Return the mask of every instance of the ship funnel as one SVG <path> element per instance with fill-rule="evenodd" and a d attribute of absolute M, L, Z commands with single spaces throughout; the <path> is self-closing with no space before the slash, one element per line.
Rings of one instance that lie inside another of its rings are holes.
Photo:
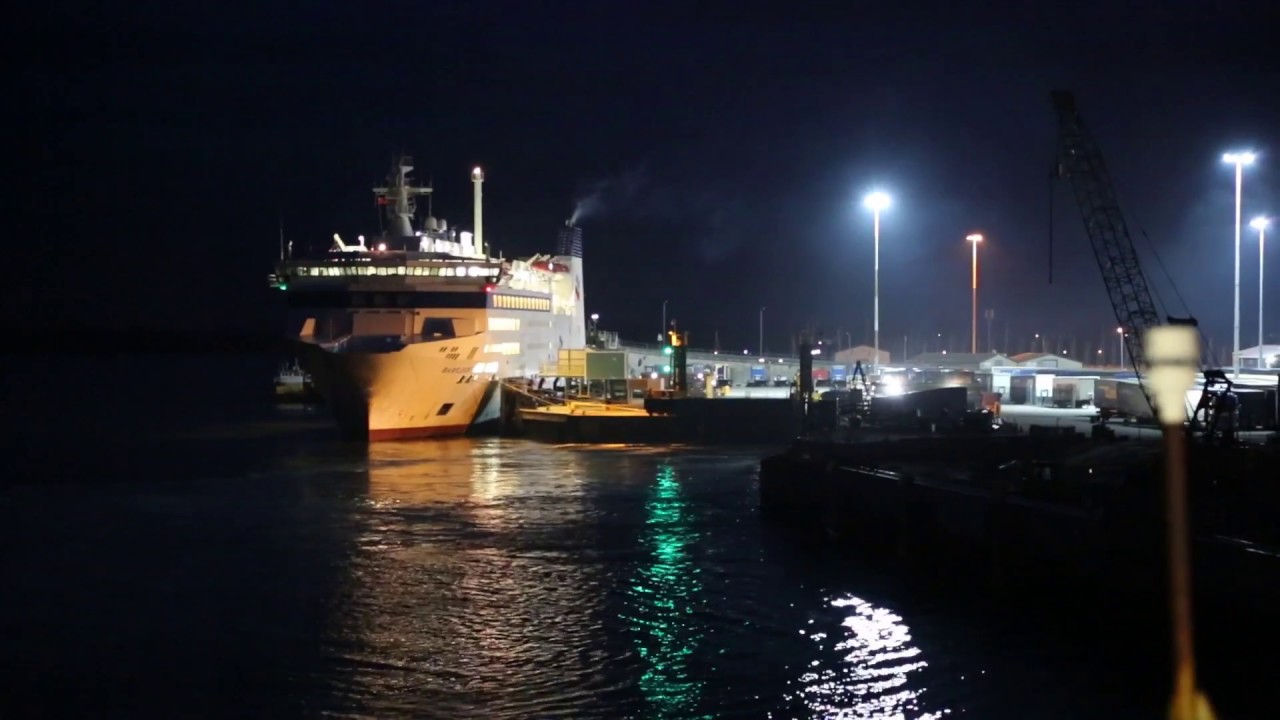
<path fill-rule="evenodd" d="M 476 253 L 481 252 L 484 247 L 483 239 L 482 216 L 482 185 L 484 178 L 483 172 L 480 167 L 476 167 L 472 173 L 472 178 L 474 190 L 474 249 Z"/>

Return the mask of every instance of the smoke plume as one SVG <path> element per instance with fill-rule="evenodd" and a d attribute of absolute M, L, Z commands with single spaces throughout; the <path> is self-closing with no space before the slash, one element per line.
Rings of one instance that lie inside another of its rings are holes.
<path fill-rule="evenodd" d="M 576 224 L 590 217 L 602 215 L 624 209 L 636 200 L 645 184 L 647 175 L 643 166 L 625 171 L 617 176 L 588 183 L 578 194 L 570 222 Z"/>

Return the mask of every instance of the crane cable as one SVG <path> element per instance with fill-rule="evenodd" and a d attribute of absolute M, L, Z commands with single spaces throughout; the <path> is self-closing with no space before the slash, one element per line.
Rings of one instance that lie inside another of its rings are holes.
<path fill-rule="evenodd" d="M 1140 221 L 1134 212 L 1134 219 L 1150 253 L 1154 258 L 1158 267 L 1172 290 L 1185 317 L 1194 319 L 1194 316 L 1180 291 L 1176 282 L 1168 271 L 1157 249 Z M 1202 367 L 1208 367 L 1213 364 L 1208 354 L 1208 339 L 1203 329 L 1196 323 L 1195 325 L 1201 346 L 1201 361 Z M 1162 307 L 1164 304 L 1155 285 L 1149 283 Z M 1169 315 L 1166 305 L 1165 314 Z"/>

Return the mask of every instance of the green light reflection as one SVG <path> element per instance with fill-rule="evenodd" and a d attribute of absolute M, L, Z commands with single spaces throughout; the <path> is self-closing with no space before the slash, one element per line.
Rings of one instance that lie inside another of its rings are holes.
<path fill-rule="evenodd" d="M 647 665 L 638 685 L 654 711 L 650 718 L 689 718 L 699 702 L 704 682 L 691 678 L 688 662 L 700 639 L 700 630 L 693 616 L 701 588 L 687 548 L 698 537 L 689 525 L 686 502 L 680 495 L 680 487 L 674 468 L 667 464 L 659 468 L 654 488 L 646 505 L 647 516 L 643 542 L 650 551 L 651 562 L 640 567 L 629 594 L 633 604 L 624 618 L 629 622 L 637 644 L 637 651 Z"/>

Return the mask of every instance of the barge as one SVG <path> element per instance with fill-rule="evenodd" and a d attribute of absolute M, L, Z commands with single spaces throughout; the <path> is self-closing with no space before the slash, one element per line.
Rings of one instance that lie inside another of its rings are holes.
<path fill-rule="evenodd" d="M 1159 442 L 1084 437 L 1077 433 L 1047 432 L 1028 435 L 934 437 L 847 443 L 799 440 L 789 450 L 761 461 L 760 506 L 765 519 L 855 551 L 862 557 L 931 573 L 959 573 L 985 587 L 1012 584 L 1025 589 L 1040 587 L 1119 597 L 1149 597 L 1165 588 L 1165 508 L 1160 475 L 1163 460 Z M 1280 444 L 1248 446 L 1193 445 L 1189 460 L 1196 579 L 1216 600 L 1261 609 L 1280 599 Z"/>

